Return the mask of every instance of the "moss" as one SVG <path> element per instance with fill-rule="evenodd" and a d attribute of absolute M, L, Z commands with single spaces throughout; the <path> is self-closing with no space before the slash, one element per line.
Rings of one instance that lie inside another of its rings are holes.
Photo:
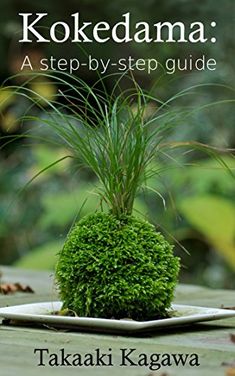
<path fill-rule="evenodd" d="M 109 318 L 113 317 L 118 318 L 127 317 L 138 320 L 147 320 L 166 316 L 166 309 L 170 307 L 179 270 L 179 259 L 173 256 L 172 246 L 164 238 L 150 223 L 132 216 L 123 216 L 119 219 L 110 214 L 96 213 L 86 217 L 78 222 L 70 233 L 60 254 L 56 270 L 56 274 L 61 298 L 65 307 L 76 312 L 80 316 L 85 316 Z"/>

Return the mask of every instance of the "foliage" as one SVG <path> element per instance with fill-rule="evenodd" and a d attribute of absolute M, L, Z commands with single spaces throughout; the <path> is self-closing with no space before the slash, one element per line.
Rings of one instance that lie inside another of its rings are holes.
<path fill-rule="evenodd" d="M 51 270 L 54 269 L 57 259 L 57 254 L 58 252 L 61 248 L 63 244 L 64 240 L 63 239 L 55 241 L 49 242 L 48 242 L 43 245 L 36 248 L 31 252 L 28 253 L 23 257 L 16 261 L 15 266 L 17 267 L 24 268 L 28 268 L 38 270 L 43 270 L 41 269 L 47 270 L 47 269 Z"/>
<path fill-rule="evenodd" d="M 97 185 L 93 175 L 82 169 L 77 173 L 81 160 L 67 160 L 49 169 L 30 184 L 25 194 L 15 202 L 11 212 L 4 210 L 7 206 L 6 198 L 12 198 L 25 183 L 41 170 L 45 168 L 55 160 L 65 155 L 65 149 L 59 145 L 54 146 L 30 144 L 28 139 L 27 148 L 16 148 L 15 152 L 11 154 L 11 159 L 2 162 L 1 203 L 0 201 L 1 216 L 2 252 L 1 256 L 4 263 L 21 257 L 22 264 L 31 267 L 53 268 L 54 262 L 53 254 L 58 251 L 59 247 L 50 247 L 51 242 L 59 235 L 63 238 L 76 217 L 77 219 L 99 207 L 99 200 L 98 196 L 89 192 L 95 193 L 92 186 Z M 157 174 L 144 182 L 153 189 L 147 194 L 139 193 L 135 206 L 137 212 L 148 213 L 148 218 L 154 223 L 160 224 L 160 228 L 167 228 L 170 233 L 184 245 L 186 244 L 191 254 L 190 262 L 185 253 L 181 254 L 183 262 L 186 266 L 197 264 L 197 268 L 183 270 L 182 277 L 188 273 L 190 282 L 195 281 L 195 275 L 201 264 L 210 262 L 212 269 L 215 262 L 220 263 L 223 275 L 218 286 L 232 287 L 225 284 L 232 264 L 227 256 L 227 265 L 210 255 L 215 250 L 222 256 L 225 252 L 223 247 L 211 241 L 207 225 L 202 233 L 180 207 L 185 198 L 211 193 L 224 197 L 232 203 L 234 196 L 234 181 L 218 162 L 202 159 L 201 152 L 184 154 L 167 153 L 160 149 L 160 159 L 151 162 L 150 169 L 161 172 L 161 180 Z M 30 127 L 30 134 L 36 138 L 38 129 L 44 132 L 40 134 L 46 141 L 52 138 L 53 129 L 42 125 L 43 120 L 46 125 L 51 116 L 49 112 L 47 117 L 42 116 L 35 122 L 36 116 L 32 117 L 32 122 L 25 123 L 26 132 Z M 66 129 L 68 118 L 63 114 L 56 117 L 61 126 L 64 118 L 64 125 L 61 129 Z M 205 271 L 204 276 L 195 282 L 206 283 L 210 285 L 211 281 Z M 234 158 L 223 158 L 230 168 L 234 169 Z M 165 212 L 161 197 L 156 196 L 156 190 L 164 198 L 168 210 Z M 198 246 L 205 250 L 205 255 L 198 251 L 197 238 L 202 242 Z M 160 112 L 165 126 L 169 118 Z M 192 242 L 188 246 L 187 241 L 195 230 Z M 19 160 L 18 165 L 14 168 L 13 160 Z M 12 226 L 17 229 L 13 235 L 11 231 Z M 174 201 L 173 210 L 171 201 L 173 196 Z M 73 121 L 80 131 L 79 124 Z M 171 127 L 171 133 L 177 127 Z M 219 235 L 222 230 L 222 226 L 218 230 Z M 12 250 L 17 251 L 12 257 Z M 182 219 L 176 221 L 180 214 Z M 137 108 L 133 106 L 133 114 Z M 10 240 L 4 243 L 5 238 Z M 172 162 L 175 162 L 172 170 Z"/>
<path fill-rule="evenodd" d="M 179 269 L 179 259 L 173 256 L 172 248 L 160 233 L 156 232 L 154 226 L 143 220 L 137 219 L 132 216 L 122 215 L 119 219 L 112 214 L 97 213 L 87 216 L 79 221 L 69 235 L 60 254 L 56 272 L 60 290 L 60 294 L 66 308 L 73 310 L 80 316 L 104 317 L 109 318 L 113 317 L 118 318 L 128 317 L 133 319 L 144 320 L 166 315 L 166 309 L 170 307 Z"/>
<path fill-rule="evenodd" d="M 224 197 L 232 201 L 235 193 L 234 179 L 232 175 L 228 173 L 228 171 L 222 167 L 218 161 L 211 159 L 206 159 L 201 160 L 196 160 L 192 163 L 182 167 L 182 174 L 180 174 L 178 170 L 174 171 L 171 171 L 171 175 L 172 189 L 174 185 L 178 191 L 182 191 L 183 186 L 185 195 L 186 196 L 196 195 L 208 193 Z M 223 155 L 223 160 L 229 168 L 231 172 L 235 172 L 235 158 L 231 155 L 226 155 Z"/>
<path fill-rule="evenodd" d="M 174 198 L 174 211 L 168 200 L 166 200 L 168 208 L 168 227 L 175 235 L 178 240 L 184 243 L 188 239 L 193 239 L 195 242 L 199 240 L 206 245 L 210 252 L 217 252 L 221 265 L 221 269 L 224 268 L 224 275 L 228 269 L 235 270 L 234 255 L 234 198 L 235 192 L 234 177 L 223 168 L 217 160 L 205 159 L 182 167 L 181 166 L 182 174 L 179 169 L 171 170 L 165 174 L 165 181 L 169 190 Z M 229 166 L 231 173 L 235 168 L 235 159 L 231 156 L 224 156 L 223 159 L 227 166 Z M 199 251 L 191 249 L 191 258 L 197 257 L 193 253 Z M 166 196 L 164 190 L 161 190 L 161 195 Z M 227 263 L 227 266 L 223 266 L 223 262 Z M 166 223 L 163 217 L 162 223 Z M 179 217 L 177 221 L 173 218 Z M 156 184 L 153 179 L 152 184 Z M 204 257 L 208 257 L 208 252 Z"/>
<path fill-rule="evenodd" d="M 208 240 L 215 250 L 222 254 L 228 263 L 235 269 L 235 246 L 234 242 L 235 228 L 235 205 L 228 200 L 222 198 L 215 195 L 204 195 L 202 196 L 198 195 L 198 196 L 186 198 L 179 203 L 179 209 L 190 223 Z"/>
<path fill-rule="evenodd" d="M 161 115 L 160 110 L 164 105 L 163 103 L 157 111 L 157 115 L 146 119 L 146 112 L 148 104 L 149 96 L 141 91 L 137 84 L 132 92 L 124 92 L 114 97 L 114 90 L 119 86 L 120 78 L 114 86 L 113 94 L 109 95 L 93 89 L 80 80 L 76 80 L 72 86 L 64 80 L 71 78 L 66 76 L 62 79 L 57 76 L 58 81 L 68 85 L 66 99 L 70 102 L 75 100 L 80 102 L 79 109 L 73 109 L 72 114 L 66 114 L 70 104 L 64 105 L 61 110 L 56 108 L 57 102 L 48 103 L 54 113 L 46 119 L 42 119 L 47 125 L 55 131 L 61 143 L 72 152 L 72 156 L 79 162 L 90 168 L 102 184 L 101 201 L 106 203 L 113 214 L 118 215 L 132 213 L 135 197 L 137 193 L 149 174 L 156 173 L 148 169 L 161 142 L 170 125 L 162 119 L 160 125 L 154 129 L 153 125 Z M 24 88 L 23 95 L 29 96 L 28 89 Z M 151 97 L 153 102 L 157 100 Z M 91 101 L 95 101 L 95 106 Z"/>

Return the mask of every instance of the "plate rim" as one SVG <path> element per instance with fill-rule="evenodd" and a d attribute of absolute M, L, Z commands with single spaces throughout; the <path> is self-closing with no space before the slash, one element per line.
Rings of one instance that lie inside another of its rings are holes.
<path fill-rule="evenodd" d="M 84 328 L 104 330 L 133 331 L 141 331 L 151 329 L 159 329 L 167 327 L 180 326 L 184 326 L 190 324 L 207 321 L 230 318 L 235 316 L 235 310 L 228 310 L 221 308 L 208 307 L 182 304 L 172 304 L 170 309 L 176 310 L 179 309 L 194 309 L 198 312 L 194 314 L 177 317 L 173 317 L 157 320 L 139 321 L 124 319 L 119 320 L 115 319 L 111 319 L 88 317 L 76 317 L 60 316 L 36 313 L 15 312 L 11 310 L 22 308 L 22 309 L 30 307 L 33 308 L 40 307 L 51 310 L 54 306 L 58 307 L 62 305 L 61 301 L 45 301 L 43 302 L 38 302 L 14 305 L 15 306 L 0 307 L 0 318 L 4 319 L 43 323 L 45 324 L 53 324 L 57 326 L 68 326 L 72 328 Z"/>

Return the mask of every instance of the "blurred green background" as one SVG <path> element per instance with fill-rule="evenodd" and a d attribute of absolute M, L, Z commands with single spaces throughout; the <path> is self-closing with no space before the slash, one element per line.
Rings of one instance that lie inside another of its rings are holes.
<path fill-rule="evenodd" d="M 182 59 L 192 54 L 195 60 L 203 54 L 217 60 L 217 69 L 213 71 L 192 72 L 186 71 L 172 75 L 156 72 L 149 75 L 145 71 L 136 72 L 135 76 L 140 85 L 148 91 L 154 86 L 153 93 L 164 102 L 178 92 L 195 85 L 200 86 L 172 104 L 175 110 L 190 109 L 190 115 L 178 120 L 169 137 L 170 141 L 192 140 L 209 144 L 219 148 L 235 148 L 234 104 L 228 101 L 234 98 L 235 78 L 234 52 L 235 48 L 235 4 L 233 0 L 226 0 L 222 3 L 211 0 L 170 0 L 166 1 L 146 0 L 142 2 L 131 0 L 120 0 L 116 2 L 89 0 L 71 0 L 54 2 L 49 0 L 34 1 L 12 0 L 0 0 L 0 70 L 1 82 L 19 71 L 23 56 L 28 53 L 35 63 L 42 57 L 81 57 L 82 53 L 78 46 L 67 43 L 63 46 L 54 43 L 23 46 L 17 42 L 21 25 L 20 12 L 49 12 L 44 22 L 45 28 L 59 19 L 71 23 L 70 14 L 80 11 L 85 20 L 117 22 L 123 13 L 130 11 L 134 21 L 144 20 L 150 23 L 162 21 L 183 21 L 187 26 L 190 22 L 201 21 L 209 24 L 213 21 L 217 22 L 216 35 L 218 43 L 194 44 L 132 44 L 118 45 L 94 44 L 86 45 L 86 51 L 96 57 L 116 59 L 127 56 L 153 58 L 163 61 L 169 57 Z M 6 144 L 6 138 L 1 138 L 0 161 L 0 264 L 14 265 L 28 268 L 53 269 L 57 253 L 62 246 L 66 234 L 75 220 L 97 208 L 99 204 L 97 196 L 92 193 L 97 180 L 88 170 L 78 170 L 73 163 L 67 160 L 47 171 L 31 183 L 24 192 L 18 193 L 36 173 L 57 159 L 67 154 L 65 149 L 32 142 L 26 138 L 16 138 L 14 142 Z M 162 176 L 153 178 L 151 186 L 159 190 L 166 200 L 166 211 L 160 198 L 153 193 L 138 195 L 135 208 L 144 214 L 164 232 L 175 244 L 176 251 L 182 258 L 181 282 L 196 283 L 214 287 L 235 288 L 235 181 L 226 169 L 222 169 L 220 163 L 199 151 L 189 153 L 182 149 L 168 161 L 169 165 Z M 23 124 L 18 120 L 32 104 L 28 99 L 16 97 L 12 91 L 0 91 L 0 136 L 23 135 L 29 128 L 36 136 L 40 129 L 40 121 Z M 29 87 L 50 100 L 57 91 L 56 84 L 44 81 L 34 80 Z M 91 85 L 97 80 L 97 73 L 79 69 L 78 75 Z M 235 168 L 234 153 L 223 153 L 224 158 L 231 171 Z M 29 109 L 33 116 L 46 116 L 37 105 Z M 12 85 L 21 85 L 24 77 L 9 80 Z M 111 77 L 107 82 L 107 89 L 111 90 L 113 82 Z M 212 107 L 204 105 L 220 102 Z M 43 130 L 43 137 L 47 136 L 47 131 Z M 184 251 L 184 246 L 190 254 Z"/>

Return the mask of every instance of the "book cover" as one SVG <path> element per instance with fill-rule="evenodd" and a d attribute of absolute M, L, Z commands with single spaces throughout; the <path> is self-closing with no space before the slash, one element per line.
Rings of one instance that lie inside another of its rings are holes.
<path fill-rule="evenodd" d="M 234 292 L 235 248 L 234 163 L 234 2 L 230 0 L 219 3 L 208 0 L 127 1 L 110 2 L 103 0 L 60 1 L 2 0 L 0 6 L 0 76 L 0 266 L 0 372 L 2 376 L 52 374 L 96 374 L 165 376 L 184 375 L 235 375 L 234 338 L 235 311 Z"/>

